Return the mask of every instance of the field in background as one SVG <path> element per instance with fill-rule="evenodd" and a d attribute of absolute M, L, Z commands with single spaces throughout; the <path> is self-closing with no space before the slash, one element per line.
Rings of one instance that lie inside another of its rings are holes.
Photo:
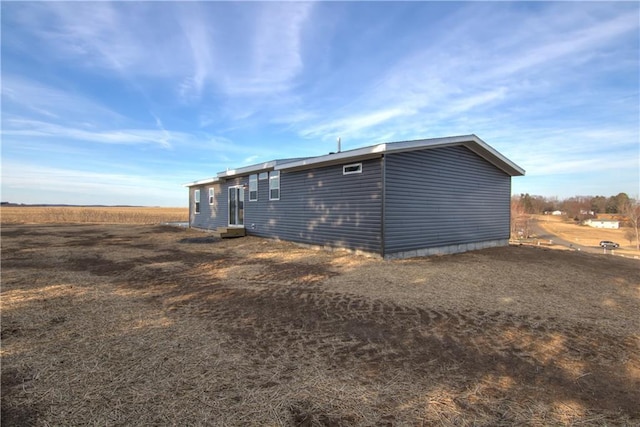
<path fill-rule="evenodd" d="M 167 222 L 188 222 L 188 208 L 144 207 L 87 207 L 65 206 L 1 206 L 0 211 L 0 221 L 4 224 L 24 224 L 77 223 L 124 224 L 155 224 Z"/>
<path fill-rule="evenodd" d="M 567 221 L 558 216 L 544 215 L 533 215 L 533 217 L 543 229 L 569 242 L 580 245 L 599 248 L 599 241 L 606 240 L 617 242 L 621 247 L 615 251 L 620 254 L 633 255 L 639 255 L 635 247 L 635 241 L 631 245 L 625 234 L 628 228 L 612 229 L 600 229 L 582 225 L 576 224 L 572 221 Z"/>

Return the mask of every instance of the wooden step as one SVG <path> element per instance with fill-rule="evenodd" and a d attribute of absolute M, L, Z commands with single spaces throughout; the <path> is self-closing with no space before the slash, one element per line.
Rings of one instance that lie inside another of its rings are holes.
<path fill-rule="evenodd" d="M 218 227 L 214 234 L 215 234 L 222 238 L 226 238 L 243 237 L 247 234 L 245 228 L 233 227 Z"/>

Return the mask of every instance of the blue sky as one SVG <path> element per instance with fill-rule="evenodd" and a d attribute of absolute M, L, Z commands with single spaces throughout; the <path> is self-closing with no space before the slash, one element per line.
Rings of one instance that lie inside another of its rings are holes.
<path fill-rule="evenodd" d="M 343 150 L 386 142 L 474 133 L 526 170 L 528 176 L 513 178 L 513 192 L 563 197 L 578 195 L 613 195 L 623 191 L 638 197 L 640 158 L 640 5 L 636 2 L 514 2 L 280 2 L 99 2 L 2 2 L 2 201 L 25 203 L 114 204 L 187 206 L 187 190 L 180 184 L 208 177 L 222 170 L 280 158 L 319 155 L 335 150 L 336 137 L 341 136 Z"/>

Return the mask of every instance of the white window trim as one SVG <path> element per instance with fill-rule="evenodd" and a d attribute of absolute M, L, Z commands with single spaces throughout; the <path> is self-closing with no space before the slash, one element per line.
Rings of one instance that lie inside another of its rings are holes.
<path fill-rule="evenodd" d="M 194 213 L 196 214 L 200 214 L 200 190 L 198 189 L 196 190 L 194 190 Z"/>
<path fill-rule="evenodd" d="M 343 166 L 343 175 L 356 174 L 362 173 L 362 163 L 355 163 L 353 164 L 348 164 Z M 347 168 L 353 168 L 357 166 L 357 170 L 351 171 L 347 171 Z"/>
<path fill-rule="evenodd" d="M 208 189 L 209 191 L 209 205 L 214 205 L 215 199 L 215 195 L 214 188 L 212 187 Z"/>
<path fill-rule="evenodd" d="M 270 172 L 269 173 L 269 200 L 280 200 L 280 171 L 272 171 Z M 278 197 L 273 199 L 272 194 L 272 190 L 274 190 L 277 189 L 278 191 Z M 277 178 L 278 186 L 276 187 L 272 185 L 273 181 Z"/>
<path fill-rule="evenodd" d="M 258 176 L 257 174 L 253 174 L 249 176 L 249 189 L 248 187 L 249 193 L 249 201 L 258 201 Z M 253 190 L 255 193 L 255 198 L 251 198 L 251 194 Z M 254 184 L 256 189 L 252 189 L 252 184 Z"/>

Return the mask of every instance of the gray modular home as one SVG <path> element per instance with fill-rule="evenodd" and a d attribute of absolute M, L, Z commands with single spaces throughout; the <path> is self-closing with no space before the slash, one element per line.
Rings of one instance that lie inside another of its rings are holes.
<path fill-rule="evenodd" d="M 191 227 L 213 230 L 224 228 L 241 228 L 246 234 L 332 248 L 343 248 L 377 254 L 385 258 L 398 258 L 458 252 L 509 244 L 511 177 L 524 175 L 524 170 L 474 135 L 441 138 L 387 143 L 314 157 L 278 160 L 221 172 L 214 177 L 185 184 L 189 189 L 189 223 Z"/>

